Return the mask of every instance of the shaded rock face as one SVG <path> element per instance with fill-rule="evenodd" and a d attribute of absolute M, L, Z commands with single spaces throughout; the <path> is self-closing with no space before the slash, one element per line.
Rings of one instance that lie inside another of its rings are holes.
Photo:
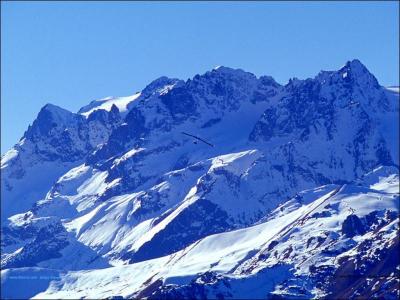
<path fill-rule="evenodd" d="M 400 263 L 399 256 L 399 238 L 397 237 L 393 243 L 379 251 L 375 251 L 374 255 L 368 255 L 368 259 L 360 265 L 362 255 L 369 251 L 371 241 L 366 241 L 360 245 L 360 252 L 357 256 L 356 260 L 347 258 L 342 259 L 339 267 L 332 276 L 331 282 L 329 286 L 329 294 L 339 298 L 354 299 L 379 298 L 390 299 L 397 299 L 400 288 L 400 271 L 398 267 Z"/>
<path fill-rule="evenodd" d="M 192 79 L 187 80 L 186 82 L 162 77 L 149 84 L 143 91 L 141 97 L 130 106 L 130 111 L 126 117 L 124 124 L 115 130 L 110 137 L 109 142 L 102 146 L 90 160 L 91 164 L 122 153 L 132 147 L 140 147 L 144 140 L 151 139 L 151 136 L 158 132 L 168 133 L 177 130 L 182 125 L 188 122 L 195 123 L 202 123 L 202 128 L 209 128 L 217 123 L 227 114 L 238 111 L 242 107 L 250 103 L 265 102 L 277 95 L 281 88 L 271 77 L 264 76 L 258 79 L 253 74 L 239 70 L 222 67 L 201 75 L 197 75 Z"/>
<path fill-rule="evenodd" d="M 350 215 L 346 217 L 342 224 L 341 233 L 345 236 L 349 238 L 365 234 L 367 231 L 372 229 L 375 230 L 379 229 L 391 222 L 395 220 L 398 215 L 395 211 L 389 210 L 376 210 L 361 218 L 354 214 L 350 214 Z"/>
<path fill-rule="evenodd" d="M 64 227 L 59 223 L 54 223 L 37 229 L 32 226 L 23 230 L 24 234 L 22 236 L 17 234 L 16 232 L 6 232 L 5 236 L 11 234 L 15 236 L 16 234 L 20 238 L 25 239 L 27 238 L 26 234 L 33 233 L 27 237 L 31 239 L 31 241 L 21 248 L 16 255 L 11 255 L 2 260 L 1 265 L 2 269 L 37 266 L 37 263 L 47 260 L 61 257 L 60 249 L 61 250 L 66 247 L 69 243 L 67 240 L 67 233 Z"/>
<path fill-rule="evenodd" d="M 178 121 L 186 118 L 196 112 L 196 103 L 192 95 L 189 91 L 182 87 L 179 87 L 172 90 L 171 92 L 161 96 L 160 98 L 162 103 L 166 106 L 172 117 Z"/>
<path fill-rule="evenodd" d="M 351 238 L 357 235 L 361 235 L 365 233 L 366 229 L 364 225 L 360 219 L 355 215 L 352 214 L 347 217 L 342 224 L 342 227 L 341 232 L 348 237 Z"/>
<path fill-rule="evenodd" d="M 255 142 L 269 142 L 279 139 L 288 140 L 295 145 L 303 144 L 313 147 L 318 144 L 321 150 L 328 150 L 324 164 L 328 162 L 328 166 L 335 169 L 340 173 L 350 166 L 349 161 L 353 159 L 352 173 L 348 179 L 360 176 L 378 164 L 391 165 L 393 160 L 374 119 L 379 106 L 380 111 L 386 110 L 388 100 L 372 75 L 358 62 L 348 62 L 344 68 L 336 72 L 330 72 L 322 73 L 314 79 L 308 79 L 304 81 L 292 80 L 285 87 L 287 93 L 276 106 L 271 107 L 266 110 L 261 118 L 255 125 L 249 136 L 249 140 Z M 320 154 L 315 155 L 314 151 L 302 152 L 311 164 L 321 164 Z M 339 140 L 345 151 L 339 153 L 332 149 L 338 146 L 333 144 Z M 321 174 L 326 177 L 331 177 L 326 174 Z M 348 76 L 354 76 L 350 80 Z"/>
<path fill-rule="evenodd" d="M 2 221 L 13 214 L 25 212 L 37 201 L 45 197 L 49 189 L 57 180 L 61 176 L 70 169 L 80 164 L 98 147 L 107 142 L 112 131 L 120 125 L 121 117 L 118 108 L 114 106 L 109 111 L 97 110 L 87 118 L 82 115 L 70 112 L 54 105 L 48 104 L 41 109 L 37 118 L 27 130 L 19 143 L 14 146 L 15 155 L 6 160 L 2 159 L 2 175 L 1 179 L 2 185 L 1 194 L 3 203 L 10 211 L 2 210 Z"/>
<path fill-rule="evenodd" d="M 326 137 L 331 140 L 332 134 L 335 129 L 335 107 L 333 101 L 326 99 L 320 95 L 321 83 L 310 79 L 298 86 L 293 87 L 289 84 L 286 88 L 292 92 L 283 98 L 278 107 L 272 107 L 266 110 L 261 120 L 256 125 L 253 131 L 250 135 L 250 140 L 256 141 L 261 140 L 267 141 L 274 137 L 285 136 L 297 131 L 300 137 L 305 139 L 312 129 L 318 128 L 326 130 Z"/>
<path fill-rule="evenodd" d="M 39 113 L 37 118 L 24 134 L 26 141 L 34 145 L 34 153 L 38 154 L 42 159 L 49 160 L 75 161 L 81 159 L 86 156 L 99 145 L 106 142 L 112 130 L 118 126 L 121 120 L 119 114 L 118 108 L 115 106 L 108 112 L 104 110 L 95 110 L 87 119 L 81 115 L 72 113 L 68 111 L 53 105 L 45 105 Z"/>

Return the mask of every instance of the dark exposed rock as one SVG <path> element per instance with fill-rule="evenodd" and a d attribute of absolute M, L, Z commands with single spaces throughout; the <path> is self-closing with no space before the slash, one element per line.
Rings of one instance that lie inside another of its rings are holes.
<path fill-rule="evenodd" d="M 353 214 L 351 214 L 346 218 L 342 224 L 342 228 L 341 230 L 342 234 L 343 234 L 350 238 L 355 236 L 364 234 L 366 231 L 366 229 L 360 218 Z"/>

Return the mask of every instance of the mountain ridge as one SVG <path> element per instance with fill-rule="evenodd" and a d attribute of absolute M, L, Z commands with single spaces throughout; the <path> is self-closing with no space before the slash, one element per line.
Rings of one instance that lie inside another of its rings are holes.
<path fill-rule="evenodd" d="M 350 267 L 352 258 L 369 260 L 362 252 L 382 240 L 396 250 L 395 221 L 398 216 L 398 128 L 392 125 L 399 121 L 398 93 L 385 89 L 359 60 L 352 60 L 336 71 L 323 71 L 314 77 L 303 80 L 293 79 L 281 86 L 272 78 L 222 66 L 184 81 L 161 76 L 133 96 L 102 99 L 83 106 L 76 114 L 52 105 L 44 106 L 19 143 L 2 157 L 2 258 L 3 274 L 44 272 L 48 269 L 58 269 L 55 281 L 28 297 L 61 297 L 70 292 L 77 297 L 108 297 L 122 294 L 126 297 L 230 298 L 271 296 L 320 297 L 334 294 L 335 275 L 344 272 L 332 258 L 332 252 L 347 258 Z M 80 283 L 86 275 L 79 270 L 89 270 L 90 283 L 97 286 L 95 273 L 113 275 L 123 269 L 133 271 L 133 266 L 145 270 L 137 283 L 129 282 L 132 287 L 128 292 L 118 287 L 128 279 L 120 278 L 108 292 L 95 293 Z M 228 245 L 217 241 L 231 235 L 238 254 L 230 252 Z M 247 246 L 241 248 L 239 235 L 251 236 L 251 232 L 259 232 L 256 239 L 245 238 Z M 220 262 L 211 259 L 212 253 L 207 247 L 222 251 Z M 390 297 L 398 295 L 398 282 L 394 281 L 392 290 L 383 295 Z M 67 264 L 70 255 L 82 258 L 79 264 Z M 210 141 L 213 147 L 181 132 Z M 364 282 L 356 287 L 367 293 L 368 285 Z M 194 257 L 180 265 L 187 253 L 193 253 Z M 276 272 L 282 272 L 277 282 L 270 282 Z M 317 225 L 324 229 L 324 233 L 309 229 Z M 330 277 L 328 286 L 320 282 L 324 276 Z M 220 268 L 225 255 L 233 258 Z M 167 273 L 172 261 L 177 272 Z M 251 285 L 259 286 L 259 292 L 251 291 Z M 5 279 L 4 286 L 12 283 L 12 279 Z M 348 293 L 357 293 L 350 284 Z M 305 251 L 301 240 L 307 239 Z M 38 255 L 40 248 L 47 255 Z M 15 289 L 8 295 L 18 295 Z M 79 288 L 68 284 L 73 281 Z"/>

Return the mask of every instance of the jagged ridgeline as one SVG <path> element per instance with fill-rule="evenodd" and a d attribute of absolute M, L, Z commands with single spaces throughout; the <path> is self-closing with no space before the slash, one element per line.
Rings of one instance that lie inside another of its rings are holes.
<path fill-rule="evenodd" d="M 283 86 L 268 76 L 257 77 L 245 71 L 219 67 L 186 81 L 161 77 L 133 96 L 95 100 L 75 113 L 50 104 L 44 106 L 19 142 L 1 158 L 2 298 L 107 298 L 115 297 L 159 299 L 300 298 L 398 298 L 400 265 L 398 257 L 399 187 L 399 89 L 383 87 L 360 61 L 352 60 L 336 71 L 321 71 L 314 79 L 293 79 Z"/>

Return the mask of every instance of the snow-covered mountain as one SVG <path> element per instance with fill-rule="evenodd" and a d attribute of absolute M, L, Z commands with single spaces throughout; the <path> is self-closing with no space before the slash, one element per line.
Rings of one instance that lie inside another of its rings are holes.
<path fill-rule="evenodd" d="M 397 298 L 400 294 L 399 236 L 399 89 L 384 88 L 359 60 L 353 60 L 337 71 L 322 71 L 315 78 L 303 80 L 293 79 L 283 87 L 268 76 L 257 77 L 250 73 L 221 66 L 187 81 L 161 77 L 133 96 L 96 100 L 74 113 L 50 104 L 46 105 L 18 143 L 1 158 L 1 215 L 2 225 L 1 256 L 2 298 L 99 298 L 116 297 L 160 299 L 291 298 L 333 297 L 338 298 L 374 297 Z"/>

